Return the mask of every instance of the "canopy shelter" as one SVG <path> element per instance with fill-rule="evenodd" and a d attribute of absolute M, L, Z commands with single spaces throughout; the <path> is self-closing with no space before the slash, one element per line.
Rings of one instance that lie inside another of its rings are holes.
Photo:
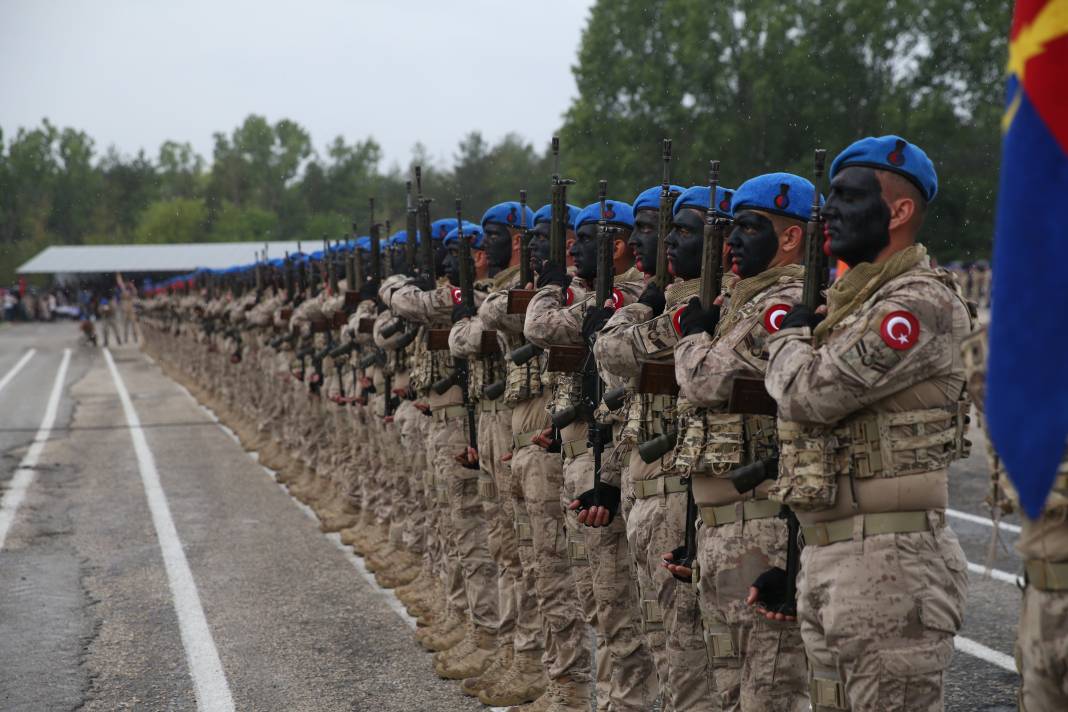
<path fill-rule="evenodd" d="M 61 280 L 65 275 L 112 274 L 120 271 L 123 275 L 184 273 L 200 269 L 222 269 L 255 262 L 257 254 L 266 250 L 268 259 L 281 258 L 287 253 L 298 252 L 298 241 L 278 241 L 274 242 L 236 242 L 212 243 L 51 246 L 32 258 L 17 269 L 19 275 L 52 274 Z M 299 244 L 305 250 L 321 248 L 321 242 L 307 241 Z"/>

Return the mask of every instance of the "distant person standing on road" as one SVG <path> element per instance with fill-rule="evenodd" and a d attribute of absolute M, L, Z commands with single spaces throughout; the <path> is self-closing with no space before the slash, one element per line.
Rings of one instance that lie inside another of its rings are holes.
<path fill-rule="evenodd" d="M 116 276 L 120 298 L 120 303 L 123 326 L 123 340 L 128 341 L 135 341 L 140 339 L 139 328 L 134 307 L 136 296 L 136 289 L 133 283 L 124 281 L 120 272 Z"/>
<path fill-rule="evenodd" d="M 99 302 L 98 311 L 98 317 L 103 324 L 103 344 L 106 348 L 109 343 L 109 335 L 113 333 L 116 343 L 121 346 L 122 342 L 115 323 L 115 308 L 114 299 L 110 300 L 106 297 L 101 297 Z"/>

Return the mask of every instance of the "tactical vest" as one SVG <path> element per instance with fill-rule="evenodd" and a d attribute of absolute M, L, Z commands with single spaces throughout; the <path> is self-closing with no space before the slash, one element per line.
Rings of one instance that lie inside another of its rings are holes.
<path fill-rule="evenodd" d="M 508 358 L 503 359 L 503 366 L 506 370 L 506 389 L 501 399 L 506 406 L 513 407 L 519 403 L 537 398 L 544 392 L 545 382 L 543 368 L 543 354 L 530 359 L 523 366 L 517 366 Z M 519 347 L 525 342 L 520 334 L 505 334 L 508 351 Z"/>
<path fill-rule="evenodd" d="M 695 408 L 683 398 L 679 407 L 679 427 L 680 437 L 675 453 L 675 467 L 681 474 L 707 477 L 726 478 L 738 467 L 774 456 L 776 449 L 776 420 L 774 416 L 713 412 L 700 408 Z"/>
<path fill-rule="evenodd" d="M 964 390 L 957 402 L 946 407 L 889 412 L 866 409 L 853 414 L 833 426 L 779 421 L 780 466 L 779 475 L 768 496 L 800 511 L 817 511 L 833 507 L 837 501 L 838 477 L 847 476 L 853 479 L 906 476 L 945 469 L 951 461 L 967 456 L 969 444 L 965 437 L 970 402 Z M 933 279 L 946 286 L 967 306 L 948 273 L 916 274 L 893 281 L 898 285 L 912 281 Z M 878 289 L 871 299 L 841 322 L 841 329 L 865 316 L 880 295 Z M 888 402 L 898 398 L 923 384 L 918 385 L 889 397 Z M 974 312 L 968 308 L 969 315 L 974 321 Z"/>
<path fill-rule="evenodd" d="M 410 356 L 410 385 L 414 392 L 421 394 L 425 394 L 433 383 L 432 374 L 433 367 L 431 357 L 431 353 L 426 346 L 426 341 L 424 337 L 425 329 L 421 329 L 422 333 L 417 336 L 413 343 Z"/>

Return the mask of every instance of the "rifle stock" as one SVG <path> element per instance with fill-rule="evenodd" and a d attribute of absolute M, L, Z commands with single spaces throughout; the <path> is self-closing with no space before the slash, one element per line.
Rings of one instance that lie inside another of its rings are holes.
<path fill-rule="evenodd" d="M 664 139 L 662 152 L 663 168 L 663 176 L 658 211 L 658 229 L 655 271 L 653 281 L 663 290 L 669 282 L 666 238 L 671 228 L 673 202 L 671 198 L 670 167 L 672 156 L 672 139 Z"/>

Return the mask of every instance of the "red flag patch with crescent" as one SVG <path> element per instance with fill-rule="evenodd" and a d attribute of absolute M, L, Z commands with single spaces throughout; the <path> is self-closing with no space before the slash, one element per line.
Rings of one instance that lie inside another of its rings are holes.
<path fill-rule="evenodd" d="M 885 316 L 880 327 L 880 335 L 886 345 L 893 349 L 901 351 L 910 349 L 918 341 L 920 334 L 920 323 L 914 315 L 906 311 L 894 311 Z"/>
<path fill-rule="evenodd" d="M 791 309 L 790 305 L 781 303 L 773 305 L 766 310 L 763 319 L 764 328 L 769 333 L 775 333 L 780 330 L 783 319 Z"/>
<path fill-rule="evenodd" d="M 455 305 L 460 305 L 462 302 L 462 294 L 460 288 L 454 287 L 451 291 L 451 296 L 452 300 Z"/>

